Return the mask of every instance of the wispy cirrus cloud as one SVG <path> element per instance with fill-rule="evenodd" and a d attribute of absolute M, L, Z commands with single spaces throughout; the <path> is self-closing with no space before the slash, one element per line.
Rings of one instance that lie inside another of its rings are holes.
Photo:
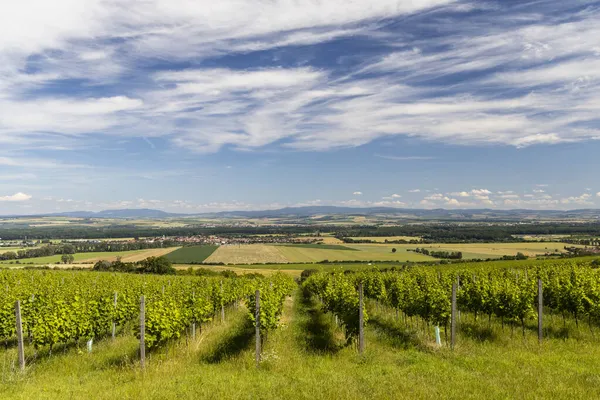
<path fill-rule="evenodd" d="M 0 97 L 0 130 L 4 137 L 22 140 L 30 135 L 53 131 L 81 137 L 90 132 L 122 136 L 164 136 L 180 147 L 203 152 L 215 152 L 228 145 L 238 149 L 258 148 L 273 144 L 304 151 L 360 146 L 380 138 L 399 135 L 457 144 L 507 144 L 519 147 L 586 140 L 600 137 L 596 115 L 600 107 L 598 92 L 600 64 L 598 43 L 600 10 L 585 7 L 586 1 L 572 4 L 544 1 L 520 7 L 496 6 L 471 15 L 472 6 L 443 0 L 362 2 L 344 3 L 339 0 L 306 4 L 277 1 L 258 6 L 250 1 L 220 3 L 220 7 L 208 7 L 202 2 L 171 2 L 156 0 L 140 4 L 89 0 L 84 3 L 61 0 L 52 8 L 42 1 L 26 6 L 18 2 L 3 6 L 5 19 L 0 30 L 0 57 L 7 61 L 2 68 L 4 95 Z M 301 45 L 316 45 L 355 34 L 389 46 L 389 51 L 365 58 L 344 76 L 329 67 L 256 67 L 249 71 L 230 68 L 200 68 L 153 73 L 133 85 L 126 80 L 137 71 L 139 61 L 166 59 L 187 60 Z M 411 22 L 410 29 L 428 25 L 436 18 L 445 18 L 446 23 L 438 24 L 431 38 L 418 38 L 378 21 L 434 8 L 433 12 Z M 50 97 L 45 87 L 69 80 L 82 80 L 87 87 L 123 82 L 119 93 L 109 96 L 64 93 Z M 397 160 L 425 160 L 433 157 L 378 155 Z M 400 36 L 405 39 L 400 45 L 387 39 Z M 451 21 L 466 13 L 460 24 Z M 498 24 L 502 16 L 509 22 Z"/>

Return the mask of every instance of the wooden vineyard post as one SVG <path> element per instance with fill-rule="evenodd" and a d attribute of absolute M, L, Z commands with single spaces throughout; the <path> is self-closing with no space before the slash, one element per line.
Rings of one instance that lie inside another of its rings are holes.
<path fill-rule="evenodd" d="M 223 299 L 223 281 L 220 282 L 221 300 L 221 322 L 224 323 L 225 319 L 225 313 Z"/>
<path fill-rule="evenodd" d="M 460 276 L 458 276 L 457 279 L 457 291 L 460 290 Z M 462 322 L 461 321 L 461 313 L 459 309 L 457 312 L 458 319 L 458 323 Z"/>
<path fill-rule="evenodd" d="M 146 296 L 142 295 L 140 301 L 140 358 L 141 368 L 144 369 L 145 367 L 145 297 Z"/>
<path fill-rule="evenodd" d="M 256 366 L 259 367 L 261 355 L 261 348 L 260 325 L 260 290 L 256 290 L 255 295 L 255 335 L 256 339 L 255 346 L 255 354 Z"/>
<path fill-rule="evenodd" d="M 21 371 L 24 371 L 25 367 L 24 347 L 22 325 L 21 310 L 20 306 L 20 302 L 18 299 L 15 306 L 16 322 L 16 331 L 18 342 L 18 352 L 19 366 Z"/>
<path fill-rule="evenodd" d="M 451 309 L 451 349 L 454 349 L 456 338 L 456 321 L 457 307 L 456 294 L 457 288 L 457 284 L 455 281 L 452 286 Z"/>
<path fill-rule="evenodd" d="M 364 305 L 363 296 L 363 285 L 361 281 L 358 288 L 359 294 L 359 350 L 359 354 L 363 355 L 365 345 L 364 340 L 364 318 L 363 309 Z"/>
<path fill-rule="evenodd" d="M 113 319 L 112 324 L 112 340 L 115 340 L 116 336 L 116 323 Z M 114 300 L 113 302 L 114 310 L 116 313 L 117 305 L 117 297 L 118 295 L 116 291 L 114 294 Z"/>
<path fill-rule="evenodd" d="M 543 338 L 543 292 L 542 279 L 538 279 L 538 340 L 541 345 Z"/>

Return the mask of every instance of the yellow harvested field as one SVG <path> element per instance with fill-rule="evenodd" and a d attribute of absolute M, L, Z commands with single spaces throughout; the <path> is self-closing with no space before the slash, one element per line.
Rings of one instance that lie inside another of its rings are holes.
<path fill-rule="evenodd" d="M 213 270 L 218 272 L 228 270 L 233 271 L 239 275 L 257 273 L 267 276 L 280 272 L 287 274 L 293 277 L 299 277 L 303 271 L 299 269 L 289 269 L 273 268 L 269 269 L 268 267 L 264 268 L 247 268 L 236 266 L 208 265 L 192 265 L 178 264 L 174 267 L 179 270 L 185 270 L 191 267 L 192 269 L 203 268 Z"/>
<path fill-rule="evenodd" d="M 360 245 L 343 245 L 346 247 L 353 248 L 359 251 L 328 249 L 320 249 L 312 247 L 303 247 L 299 246 L 295 247 L 282 246 L 278 246 L 280 250 L 290 262 L 317 262 L 326 260 L 333 261 L 430 261 L 435 260 L 431 257 L 413 252 L 408 252 L 404 249 L 393 245 L 365 244 Z M 394 253 L 391 251 L 394 247 L 398 250 Z"/>
<path fill-rule="evenodd" d="M 283 247 L 261 244 L 249 244 L 247 245 L 222 245 L 203 262 L 208 264 L 213 263 L 240 264 L 269 263 L 286 263 L 290 261 L 279 250 Z"/>
<path fill-rule="evenodd" d="M 532 257 L 554 252 L 565 252 L 564 247 L 567 246 L 584 247 L 585 246 L 573 245 L 565 243 L 547 242 L 529 242 L 527 243 L 480 243 L 458 244 L 441 244 L 419 245 L 401 245 L 405 247 L 413 248 L 418 247 L 436 251 L 461 251 L 468 254 L 478 254 L 484 256 L 492 256 L 500 257 L 504 255 L 515 255 L 519 252 Z"/>
<path fill-rule="evenodd" d="M 122 262 L 136 262 L 141 261 L 149 257 L 158 257 L 163 256 L 172 252 L 180 248 L 181 247 L 171 247 L 169 248 L 149 249 L 141 251 L 138 253 L 127 256 L 122 258 Z"/>
<path fill-rule="evenodd" d="M 24 250 L 33 249 L 33 247 L 26 248 L 20 247 L 0 247 L 0 254 L 8 252 L 17 252 L 20 250 Z"/>
<path fill-rule="evenodd" d="M 111 262 L 116 261 L 118 257 L 121 257 L 121 261 L 126 262 L 136 262 L 141 261 L 149 257 L 157 257 L 165 255 L 176 250 L 181 247 L 171 247 L 169 248 L 147 249 L 120 253 L 118 252 L 114 254 L 108 253 L 104 253 L 100 256 L 96 256 L 94 257 L 77 260 L 78 263 L 94 263 L 98 261 L 103 260 Z"/>

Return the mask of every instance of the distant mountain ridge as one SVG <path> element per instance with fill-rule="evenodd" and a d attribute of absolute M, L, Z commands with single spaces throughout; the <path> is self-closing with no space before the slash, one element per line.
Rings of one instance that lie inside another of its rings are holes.
<path fill-rule="evenodd" d="M 348 215 L 364 216 L 375 215 L 392 215 L 409 218 L 446 219 L 500 219 L 504 218 L 517 219 L 556 218 L 567 219 L 580 218 L 588 220 L 600 220 L 600 210 L 596 209 L 562 210 L 531 210 L 523 209 L 505 210 L 483 209 L 417 209 L 382 207 L 370 207 L 366 208 L 354 207 L 320 206 L 307 206 L 305 207 L 289 207 L 272 210 L 242 211 L 229 211 L 206 213 L 185 214 L 181 213 L 174 213 L 153 209 L 123 209 L 105 210 L 97 212 L 89 211 L 77 211 L 47 214 L 12 216 L 7 216 L 12 218 L 27 217 L 54 217 L 91 218 L 153 219 L 198 216 L 228 218 L 266 218 L 289 217 L 313 217 L 323 215 L 339 216 Z"/>

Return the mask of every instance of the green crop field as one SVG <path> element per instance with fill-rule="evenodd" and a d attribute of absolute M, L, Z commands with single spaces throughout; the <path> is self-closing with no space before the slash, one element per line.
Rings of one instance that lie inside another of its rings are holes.
<path fill-rule="evenodd" d="M 183 247 L 173 252 L 169 253 L 166 257 L 168 259 L 173 263 L 177 264 L 196 263 L 202 263 L 215 252 L 219 246 L 211 245 L 202 245 L 196 246 Z"/>

